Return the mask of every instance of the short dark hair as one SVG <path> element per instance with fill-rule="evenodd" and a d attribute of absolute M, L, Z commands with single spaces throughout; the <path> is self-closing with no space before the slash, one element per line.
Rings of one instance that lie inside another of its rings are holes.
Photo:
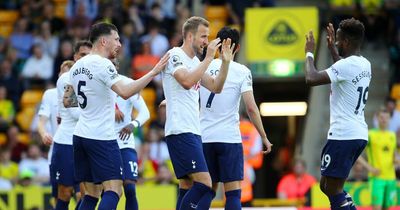
<path fill-rule="evenodd" d="M 340 31 L 341 30 L 343 37 L 343 39 L 348 39 L 353 46 L 355 46 L 360 47 L 363 41 L 364 37 L 365 29 L 363 23 L 358 20 L 352 18 L 350 19 L 346 19 L 340 22 L 339 27 Z"/>
<path fill-rule="evenodd" d="M 74 53 L 77 53 L 82 46 L 85 46 L 89 48 L 92 48 L 92 43 L 90 41 L 86 40 L 81 40 L 77 42 L 74 47 Z"/>
<path fill-rule="evenodd" d="M 101 36 L 106 35 L 110 35 L 112 31 L 114 31 L 118 32 L 118 30 L 116 26 L 110 23 L 100 22 L 92 25 L 90 32 L 89 38 L 90 42 L 94 44 L 99 38 Z"/>
<path fill-rule="evenodd" d="M 235 48 L 233 50 L 235 51 L 237 49 L 239 42 L 240 36 L 239 31 L 233 28 L 231 28 L 226 26 L 219 30 L 219 32 L 217 34 L 217 38 L 221 38 L 220 39 L 222 43 L 222 40 L 229 38 L 231 39 L 231 45 L 235 44 Z M 220 45 L 220 49 L 221 51 L 221 47 Z"/>

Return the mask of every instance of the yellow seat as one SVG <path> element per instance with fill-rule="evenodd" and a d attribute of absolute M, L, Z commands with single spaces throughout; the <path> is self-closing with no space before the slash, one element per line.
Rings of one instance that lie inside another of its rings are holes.
<path fill-rule="evenodd" d="M 23 131 L 29 131 L 32 121 L 32 120 L 35 115 L 35 107 L 26 107 L 21 110 L 21 111 L 17 113 L 16 117 L 16 121 Z"/>
<path fill-rule="evenodd" d="M 211 22 L 210 20 L 210 25 L 209 30 L 210 28 L 210 33 L 209 38 L 210 40 L 215 39 L 218 32 L 218 31 L 226 25 L 226 21 L 220 20 L 212 20 Z"/>
<path fill-rule="evenodd" d="M 3 23 L 11 23 L 13 24 L 19 17 L 19 13 L 18 11 L 10 10 L 0 10 L 0 22 Z"/>
<path fill-rule="evenodd" d="M 55 7 L 55 16 L 56 16 L 60 18 L 64 18 L 66 17 L 65 10 L 66 12 L 66 7 L 67 5 L 63 3 L 59 3 L 61 4 L 56 4 Z"/>
<path fill-rule="evenodd" d="M 207 20 L 211 21 L 215 19 L 227 20 L 228 16 L 229 15 L 227 10 L 225 6 L 207 6 L 206 8 L 205 6 L 204 14 Z"/>
<path fill-rule="evenodd" d="M 391 98 L 395 99 L 396 100 L 400 100 L 400 83 L 397 83 L 393 85 L 391 91 Z"/>
<path fill-rule="evenodd" d="M 7 141 L 7 137 L 6 134 L 2 133 L 0 133 L 0 146 L 5 145 Z"/>
<path fill-rule="evenodd" d="M 3 25 L 0 28 L 0 36 L 5 37 L 6 37 L 10 36 L 13 31 L 13 24 L 5 23 L 1 23 Z"/>
<path fill-rule="evenodd" d="M 21 104 L 22 108 L 29 106 L 36 106 L 42 99 L 43 91 L 41 90 L 26 90 L 22 95 L 21 100 Z"/>
<path fill-rule="evenodd" d="M 22 133 L 18 134 L 19 143 L 20 142 L 26 145 L 29 145 L 31 141 L 31 139 L 29 135 L 30 134 L 25 133 Z"/>

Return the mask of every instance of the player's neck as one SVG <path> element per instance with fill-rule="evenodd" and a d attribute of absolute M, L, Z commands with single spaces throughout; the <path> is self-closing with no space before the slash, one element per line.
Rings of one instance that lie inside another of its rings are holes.
<path fill-rule="evenodd" d="M 360 56 L 361 55 L 360 50 L 361 49 L 356 49 L 352 50 L 348 50 L 350 51 L 344 54 L 346 55 L 342 56 L 344 57 L 347 58 L 345 57 L 356 56 Z"/>
<path fill-rule="evenodd" d="M 191 46 L 188 45 L 184 43 L 183 44 L 180 48 L 185 52 L 186 56 L 187 55 L 191 58 L 195 57 L 195 55 L 196 55 Z"/>
<path fill-rule="evenodd" d="M 91 54 L 99 55 L 99 56 L 107 58 L 107 54 L 108 54 L 104 49 L 97 47 L 93 47 L 90 53 Z"/>

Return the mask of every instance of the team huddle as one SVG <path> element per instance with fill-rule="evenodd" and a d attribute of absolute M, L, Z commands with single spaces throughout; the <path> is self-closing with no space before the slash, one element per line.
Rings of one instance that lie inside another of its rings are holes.
<path fill-rule="evenodd" d="M 68 209 L 70 199 L 75 192 L 80 199 L 75 209 L 84 210 L 98 209 L 103 210 L 116 209 L 123 190 L 126 198 L 125 210 L 139 210 L 135 182 L 138 177 L 138 163 L 132 131 L 146 122 L 150 116 L 148 108 L 139 93 L 156 75 L 161 74 L 165 99 L 159 106 L 166 106 L 165 138 L 175 174 L 179 181 L 179 192 L 176 206 L 176 210 L 209 209 L 219 183 L 223 182 L 226 198 L 225 209 L 232 210 L 241 209 L 241 180 L 243 180 L 243 150 L 239 124 L 239 106 L 242 99 L 250 119 L 255 126 L 265 146 L 265 154 L 270 152 L 272 146 L 264 130 L 258 108 L 253 95 L 251 71 L 245 66 L 234 61 L 235 54 L 240 50 L 238 30 L 227 27 L 222 28 L 217 34 L 217 38 L 209 42 L 209 22 L 202 17 L 191 17 L 182 25 L 183 43 L 181 47 L 174 47 L 165 54 L 149 73 L 135 81 L 119 74 L 116 57 L 121 46 L 117 29 L 114 25 L 106 23 L 97 23 L 92 26 L 89 41 L 79 42 L 75 50 L 74 61 L 63 62 L 57 84 L 56 95 L 61 121 L 53 138 L 44 132 L 42 136 L 45 143 L 50 144 L 54 141 L 50 167 L 52 181 L 55 185 L 53 192 L 57 200 L 55 210 Z M 343 191 L 343 184 L 352 166 L 364 148 L 368 139 L 367 128 L 364 118 L 364 110 L 368 88 L 371 77 L 371 68 L 369 62 L 358 54 L 364 31 L 362 24 L 353 19 L 343 21 L 337 32 L 336 43 L 333 27 L 329 27 L 328 45 L 336 63 L 325 71 L 317 71 L 313 63 L 314 39 L 311 31 L 307 37 L 306 48 L 306 81 L 312 85 L 331 84 L 331 127 L 328 133 L 328 142 L 323 151 L 321 173 L 321 188 L 330 200 L 332 209 L 349 209 L 354 207 L 348 194 Z M 134 107 L 139 113 L 134 120 L 131 116 Z M 198 60 L 206 50 L 203 61 Z M 214 58 L 218 50 L 220 58 Z M 355 77 L 358 81 L 353 85 Z"/>

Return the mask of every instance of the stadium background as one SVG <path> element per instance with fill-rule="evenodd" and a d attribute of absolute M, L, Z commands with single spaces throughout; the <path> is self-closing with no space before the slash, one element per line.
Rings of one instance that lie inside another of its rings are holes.
<path fill-rule="evenodd" d="M 399 46 L 400 42 L 400 2 L 395 0 L 262 0 L 256 1 L 186 0 L 122 0 L 118 1 L 102 0 L 77 1 L 73 0 L 14 0 L 0 2 L 0 140 L 2 157 L 0 167 L 0 209 L 47 209 L 49 202 L 49 190 L 45 179 L 20 167 L 24 159 L 46 157 L 48 149 L 42 144 L 36 130 L 36 114 L 44 90 L 53 86 L 57 76 L 59 64 L 66 59 L 71 59 L 73 42 L 86 37 L 90 24 L 99 20 L 111 22 L 118 26 L 124 47 L 119 58 L 121 67 L 120 73 L 136 78 L 142 75 L 146 65 L 151 65 L 169 48 L 180 45 L 181 39 L 180 28 L 184 20 L 191 15 L 205 16 L 210 22 L 211 39 L 222 26 L 230 25 L 242 31 L 241 44 L 242 48 L 237 57 L 238 61 L 249 66 L 253 73 L 254 91 L 257 105 L 266 102 L 263 123 L 270 141 L 274 144 L 273 152 L 264 158 L 262 167 L 255 170 L 256 179 L 253 184 L 254 206 L 290 206 L 301 207 L 305 204 L 304 200 L 278 200 L 276 190 L 280 179 L 291 170 L 291 162 L 298 156 L 307 162 L 307 171 L 318 180 L 319 176 L 320 151 L 324 143 L 329 123 L 329 86 L 310 88 L 304 84 L 304 34 L 312 29 L 317 36 L 316 63 L 321 70 L 332 63 L 325 42 L 325 26 L 331 21 L 336 27 L 341 19 L 352 16 L 361 19 L 366 27 L 366 39 L 361 53 L 372 62 L 373 75 L 365 116 L 370 128 L 375 111 L 383 104 L 387 95 L 399 100 L 400 96 L 399 80 L 400 56 Z M 142 129 L 134 131 L 138 141 L 137 150 L 141 155 L 141 178 L 138 194 L 142 209 L 173 209 L 175 201 L 176 180 L 171 179 L 171 169 L 162 139 L 163 113 L 157 110 L 157 104 L 163 98 L 159 80 L 155 79 L 142 93 L 151 112 L 151 120 Z M 347 186 L 348 191 L 353 192 L 356 202 L 367 208 L 370 204 L 366 171 L 356 167 L 349 178 L 355 181 Z M 43 57 L 47 57 L 46 61 L 35 63 L 36 67 L 40 65 L 40 71 L 30 75 L 26 73 L 34 68 L 25 66 L 29 59 L 34 59 L 32 46 L 41 46 Z M 328 208 L 328 203 L 317 187 L 314 187 L 307 196 L 308 203 L 317 208 Z M 276 107 L 271 114 L 268 102 L 303 102 L 295 106 L 291 106 L 280 113 Z M 12 159 L 20 168 L 11 177 L 1 173 L 10 164 L 4 157 L 8 151 Z M 32 145 L 39 145 L 39 154 L 29 154 Z M 221 198 L 212 205 L 218 208 L 223 202 Z M 301 112 L 288 113 L 291 107 Z"/>

